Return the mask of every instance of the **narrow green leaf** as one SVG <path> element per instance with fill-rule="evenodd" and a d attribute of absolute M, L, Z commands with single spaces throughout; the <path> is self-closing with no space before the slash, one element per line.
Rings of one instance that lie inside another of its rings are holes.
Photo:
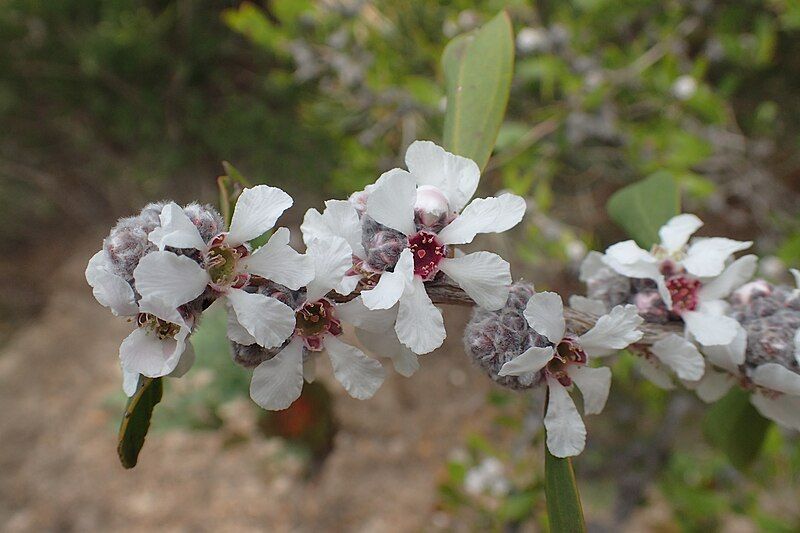
<path fill-rule="evenodd" d="M 680 214 L 680 191 L 677 183 L 672 174 L 666 171 L 659 171 L 640 181 L 617 191 L 609 200 L 607 204 L 607 210 L 611 218 L 625 230 L 641 247 L 648 248 L 660 241 L 658 234 L 659 228 L 673 216 Z"/>
<path fill-rule="evenodd" d="M 552 455 L 545 445 L 545 490 L 549 523 L 551 532 L 556 533 L 577 533 L 586 531 L 582 507 L 572 463 L 570 458 L 558 458 Z"/>
<path fill-rule="evenodd" d="M 161 378 L 147 378 L 141 375 L 137 391 L 128 401 L 120 427 L 118 441 L 118 455 L 123 466 L 127 469 L 135 467 L 137 463 L 139 454 L 144 444 L 154 407 L 161 401 L 163 389 Z"/>
<path fill-rule="evenodd" d="M 485 168 L 494 147 L 498 132 L 504 116 L 509 96 L 514 62 L 514 52 L 513 33 L 510 20 L 505 10 L 478 30 L 456 37 L 445 48 L 442 59 L 446 87 L 447 105 L 444 126 L 444 146 L 452 152 L 473 159 L 481 169 Z"/>
<path fill-rule="evenodd" d="M 750 402 L 750 394 L 742 389 L 735 388 L 723 398 L 714 404 L 707 412 L 703 426 L 704 433 L 708 441 L 724 453 L 735 467 L 744 471 L 759 455 L 771 422 L 760 415 Z"/>
<path fill-rule="evenodd" d="M 251 187 L 252 185 L 250 181 L 239 171 L 232 164 L 227 161 L 223 161 L 222 164 L 227 176 L 244 187 Z"/>

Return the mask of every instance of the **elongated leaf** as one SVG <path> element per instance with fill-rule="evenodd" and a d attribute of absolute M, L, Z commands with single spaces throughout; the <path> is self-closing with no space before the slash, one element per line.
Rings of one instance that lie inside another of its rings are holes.
<path fill-rule="evenodd" d="M 452 152 L 473 159 L 481 169 L 485 167 L 492 152 L 508 101 L 514 62 L 514 52 L 513 33 L 509 17 L 505 11 L 501 12 L 479 30 L 454 38 L 445 49 L 442 58 L 446 86 L 447 104 L 444 127 L 444 146 Z"/>
<path fill-rule="evenodd" d="M 119 430 L 118 453 L 122 465 L 127 469 L 135 467 L 146 436 L 150 426 L 150 421 L 154 407 L 161 401 L 163 389 L 161 378 L 147 378 L 141 375 L 137 392 L 128 401 Z"/>
<path fill-rule="evenodd" d="M 749 393 L 736 387 L 723 398 L 713 405 L 708 411 L 705 418 L 703 428 L 706 438 L 717 448 L 724 452 L 735 467 L 741 470 L 745 470 L 758 457 L 771 422 L 760 415 L 749 401 Z"/>
<path fill-rule="evenodd" d="M 545 490 L 550 528 L 552 533 L 578 533 L 586 531 L 582 507 L 571 459 L 567 458 L 558 458 L 552 455 L 545 445 Z"/>
<path fill-rule="evenodd" d="M 658 229 L 671 218 L 680 213 L 680 193 L 676 180 L 669 172 L 659 171 L 638 182 L 628 186 L 616 192 L 609 200 L 607 204 L 607 210 L 611 218 L 625 230 L 642 247 L 649 248 L 654 244 L 659 242 Z"/>

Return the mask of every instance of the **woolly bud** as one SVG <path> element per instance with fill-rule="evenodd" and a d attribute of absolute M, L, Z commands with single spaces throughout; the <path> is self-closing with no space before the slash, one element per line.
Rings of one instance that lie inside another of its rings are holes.
<path fill-rule="evenodd" d="M 784 308 L 767 317 L 762 317 L 750 320 L 743 325 L 748 334 L 746 356 L 746 364 L 751 367 L 755 367 L 765 363 L 776 363 L 800 374 L 800 366 L 795 356 L 795 343 L 794 339 L 796 332 L 800 326 L 800 314 L 793 310 Z"/>
<path fill-rule="evenodd" d="M 365 215 L 362 219 L 362 243 L 366 252 L 366 265 L 373 270 L 380 272 L 392 269 L 397 262 L 401 253 L 408 245 L 408 238 L 403 234 L 381 224 Z"/>
<path fill-rule="evenodd" d="M 248 345 L 244 345 L 231 341 L 231 350 L 232 360 L 237 364 L 245 368 L 250 369 L 254 368 L 263 362 L 271 359 L 277 355 L 288 343 L 288 341 L 281 346 L 276 348 L 267 349 L 262 347 L 257 344 Z"/>
<path fill-rule="evenodd" d="M 670 320 L 670 313 L 660 295 L 657 289 L 645 289 L 632 295 L 632 302 L 637 308 L 639 314 L 646 322 L 664 324 Z"/>
<path fill-rule="evenodd" d="M 184 212 L 192 222 L 198 229 L 203 241 L 208 242 L 214 237 L 225 230 L 225 224 L 221 214 L 216 211 L 211 205 L 207 204 L 203 205 L 195 203 L 192 203 L 184 207 Z"/>
<path fill-rule="evenodd" d="M 112 229 L 109 235 L 104 241 L 104 248 L 114 269 L 115 273 L 130 283 L 133 281 L 133 272 L 143 256 L 157 248 L 148 241 L 148 234 L 160 224 L 159 215 L 165 203 L 161 202 L 148 204 L 139 215 L 120 219 Z"/>
<path fill-rule="evenodd" d="M 474 308 L 471 318 L 465 329 L 464 342 L 466 352 L 478 366 L 484 369 L 491 378 L 500 385 L 517 390 L 524 390 L 538 385 L 543 379 L 541 371 L 518 376 L 498 376 L 502 366 L 532 346 L 544 347 L 550 345 L 546 338 L 540 335 L 530 327 L 524 315 L 525 308 L 534 291 L 532 285 L 522 282 L 513 283 L 505 306 L 497 311 L 488 311 L 479 307 Z"/>
<path fill-rule="evenodd" d="M 587 297 L 594 300 L 598 300 L 603 302 L 608 310 L 618 305 L 629 302 L 634 289 L 632 285 L 632 280 L 615 272 L 609 268 L 603 268 L 586 280 L 587 292 Z"/>

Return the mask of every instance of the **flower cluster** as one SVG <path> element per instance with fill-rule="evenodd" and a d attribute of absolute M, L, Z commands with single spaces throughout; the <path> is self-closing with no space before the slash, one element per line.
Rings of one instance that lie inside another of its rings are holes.
<path fill-rule="evenodd" d="M 290 246 L 289 229 L 273 229 L 278 219 L 294 202 L 283 190 L 263 185 L 245 189 L 238 199 L 228 228 L 214 209 L 193 204 L 183 208 L 172 202 L 148 205 L 139 216 L 121 220 L 89 263 L 86 275 L 98 301 L 118 315 L 134 317 L 137 327 L 119 349 L 127 393 L 134 393 L 139 375 L 155 377 L 183 375 L 193 358 L 188 340 L 203 311 L 216 301 L 227 309 L 233 361 L 252 369 L 251 398 L 265 409 L 284 409 L 299 397 L 304 380 L 314 380 L 317 357 L 326 352 L 336 378 L 353 398 L 371 398 L 385 379 L 382 365 L 350 342 L 342 342 L 346 331 L 353 331 L 356 341 L 375 354 L 389 358 L 400 375 L 411 376 L 419 367 L 418 357 L 440 347 L 446 335 L 441 311 L 431 302 L 428 286 L 453 282 L 485 309 L 499 309 L 506 301 L 511 283 L 510 264 L 491 252 L 460 253 L 455 246 L 470 243 L 478 233 L 504 232 L 523 220 L 525 200 L 512 194 L 472 200 L 481 174 L 474 161 L 449 153 L 431 142 L 414 142 L 405 154 L 408 170 L 394 169 L 382 175 L 375 183 L 346 200 L 329 200 L 322 213 L 310 208 L 301 227 L 306 253 L 299 253 Z M 254 241 L 272 232 L 264 245 L 254 247 Z"/>
<path fill-rule="evenodd" d="M 409 377 L 420 368 L 419 357 L 440 348 L 447 334 L 435 296 L 445 289 L 457 292 L 476 306 L 464 335 L 465 352 L 497 383 L 514 390 L 546 390 L 547 407 L 544 419 L 549 451 L 560 458 L 577 455 L 584 449 L 587 431 L 572 394 L 580 390 L 584 415 L 602 412 L 611 386 L 611 370 L 596 363 L 625 348 L 638 355 L 643 375 L 665 388 L 674 388 L 674 375 L 706 401 L 716 401 L 737 383 L 752 393 L 752 404 L 764 415 L 789 428 L 800 429 L 800 290 L 751 280 L 758 264 L 755 255 L 734 256 L 753 244 L 722 238 L 691 238 L 703 223 L 692 214 L 674 216 L 659 231 L 660 242 L 647 251 L 632 241 L 619 242 L 602 253 L 590 252 L 581 266 L 580 279 L 587 284 L 587 296 L 572 296 L 568 310 L 555 292 L 536 292 L 532 284 L 512 281 L 509 263 L 491 251 L 466 253 L 459 249 L 481 234 L 505 232 L 520 223 L 527 209 L 524 199 L 512 194 L 473 199 L 481 176 L 477 164 L 424 140 L 411 143 L 405 155 L 406 169 L 394 168 L 345 200 L 328 200 L 323 210 L 308 209 L 300 227 L 305 250 L 302 254 L 290 246 L 290 230 L 274 225 L 294 201 L 284 191 L 263 184 L 241 191 L 228 226 L 211 206 L 165 202 L 147 205 L 139 215 L 120 220 L 90 261 L 85 274 L 98 302 L 136 325 L 119 349 L 125 393 L 133 395 L 141 377 L 183 376 L 195 360 L 189 339 L 205 310 L 214 303 L 226 309 L 233 361 L 253 371 L 249 394 L 258 405 L 271 410 L 287 409 L 300 395 L 305 381 L 315 380 L 315 366 L 323 352 L 341 386 L 355 399 L 370 399 L 386 379 L 383 364 L 363 351 L 388 359 L 399 374 Z M 645 326 L 658 332 L 644 338 Z"/>

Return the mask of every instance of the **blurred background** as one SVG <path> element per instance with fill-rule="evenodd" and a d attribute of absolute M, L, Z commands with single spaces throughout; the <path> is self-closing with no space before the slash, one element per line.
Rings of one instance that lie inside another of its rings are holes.
<path fill-rule="evenodd" d="M 224 338 L 224 316 L 210 312 L 194 339 L 199 361 L 183 380 L 169 380 L 138 466 L 125 472 L 116 461 L 116 433 L 123 402 L 116 352 L 130 326 L 94 302 L 82 271 L 114 221 L 157 199 L 216 202 L 216 180 L 226 159 L 252 180 L 282 187 L 296 199 L 282 223 L 296 230 L 305 210 L 329 198 L 343 198 L 401 162 L 406 146 L 415 139 L 440 140 L 445 102 L 439 57 L 450 38 L 479 26 L 505 6 L 515 26 L 517 56 L 509 110 L 479 192 L 486 196 L 504 188 L 528 197 L 531 209 L 522 228 L 478 244 L 510 259 L 514 274 L 566 295 L 580 291 L 576 270 L 587 250 L 604 247 L 624 236 L 605 215 L 604 202 L 619 187 L 657 172 L 675 175 L 684 189 L 684 208 L 707 221 L 703 233 L 755 240 L 764 278 L 787 282 L 786 268 L 800 266 L 800 4 L 794 0 L 573 0 L 569 1 L 265 0 L 254 3 L 217 0 L 4 0 L 0 2 L 0 473 L 0 529 L 7 531 L 167 530 L 216 531 L 538 531 L 545 530 L 540 397 L 510 393 L 494 386 L 464 355 L 459 336 L 469 311 L 448 309 L 446 346 L 423 358 L 421 372 L 408 379 L 393 374 L 372 401 L 353 401 L 325 374 L 289 414 L 267 416 L 248 400 L 249 373 L 231 363 Z M 590 531 L 800 531 L 800 457 L 797 436 L 770 428 L 761 459 L 741 473 L 707 443 L 702 432 L 707 409 L 687 391 L 663 392 L 641 379 L 625 355 L 616 360 L 611 397 L 604 415 L 588 419 L 589 445 L 575 463 Z"/>

